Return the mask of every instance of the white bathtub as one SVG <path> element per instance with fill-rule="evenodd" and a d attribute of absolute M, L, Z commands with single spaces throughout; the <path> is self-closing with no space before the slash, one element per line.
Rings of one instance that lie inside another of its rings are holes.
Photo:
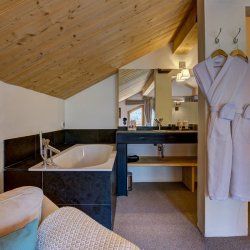
<path fill-rule="evenodd" d="M 94 144 L 78 144 L 71 147 L 52 157 L 54 162 L 55 166 L 48 166 L 45 168 L 42 164 L 42 162 L 30 168 L 29 167 L 29 171 L 112 171 L 114 164 L 116 155 L 116 151 L 114 151 L 114 145 Z"/>

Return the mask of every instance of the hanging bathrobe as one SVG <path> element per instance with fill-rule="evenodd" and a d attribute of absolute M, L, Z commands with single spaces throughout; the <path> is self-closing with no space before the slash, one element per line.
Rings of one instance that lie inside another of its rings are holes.
<path fill-rule="evenodd" d="M 244 201 L 250 201 L 250 67 L 249 64 L 246 75 L 235 101 L 237 108 L 235 117 L 233 121 L 232 131 L 233 147 L 233 161 L 231 181 L 230 188 L 230 193 L 233 199 Z"/>
<path fill-rule="evenodd" d="M 234 102 L 234 99 L 238 92 L 247 68 L 246 63 L 237 57 L 228 56 L 227 58 L 222 57 L 208 58 L 194 67 L 194 71 L 195 77 L 200 88 L 205 96 L 210 107 L 210 114 L 208 124 L 207 146 L 208 160 L 208 194 L 210 199 L 223 200 L 227 199 L 229 196 L 229 192 L 232 164 L 232 146 L 231 123 L 235 116 L 236 106 Z"/>

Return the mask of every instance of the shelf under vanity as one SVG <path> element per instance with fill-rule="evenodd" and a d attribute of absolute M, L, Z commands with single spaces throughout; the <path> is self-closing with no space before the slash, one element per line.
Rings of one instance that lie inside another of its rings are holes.
<path fill-rule="evenodd" d="M 182 181 L 187 188 L 192 192 L 196 191 L 195 190 L 195 186 L 197 161 L 197 157 L 193 156 L 171 156 L 162 158 L 158 156 L 141 156 L 140 155 L 139 160 L 140 161 L 127 163 L 127 166 L 140 167 L 182 167 Z"/>

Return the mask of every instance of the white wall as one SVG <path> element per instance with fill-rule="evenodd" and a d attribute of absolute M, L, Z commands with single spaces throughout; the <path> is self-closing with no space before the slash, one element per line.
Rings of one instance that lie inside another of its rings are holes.
<path fill-rule="evenodd" d="M 61 124 L 64 120 L 64 101 L 60 99 L 43 94 L 37 92 L 12 85 L 0 82 L 0 155 L 0 192 L 2 191 L 3 185 L 2 173 L 3 171 L 3 140 L 28 135 L 37 134 L 41 130 L 45 132 L 61 129 Z"/>
<path fill-rule="evenodd" d="M 182 105 L 180 106 L 178 111 L 177 112 L 173 106 L 172 111 L 172 123 L 174 123 L 176 124 L 178 120 L 183 121 L 183 120 L 187 120 L 189 123 L 190 124 L 198 124 L 198 103 L 196 102 L 185 102 L 180 104 Z"/>
<path fill-rule="evenodd" d="M 173 81 L 172 88 L 172 96 L 192 96 L 192 88 L 187 86 L 188 85 L 184 85 L 183 82 L 178 83 L 175 81 Z"/>
<path fill-rule="evenodd" d="M 237 201 L 229 199 L 225 201 L 218 201 L 210 200 L 207 195 L 206 178 L 207 161 L 206 154 L 206 146 L 207 122 L 207 118 L 208 110 L 203 97 L 199 95 L 199 150 L 198 193 L 198 225 L 201 231 L 208 237 L 215 236 L 234 236 L 247 235 L 248 220 L 247 215 L 247 203 Z M 245 6 L 250 6 L 250 0 L 204 0 L 206 1 L 198 0 L 198 10 L 201 11 L 204 3 L 204 27 L 200 26 L 199 29 L 200 34 L 199 39 L 200 43 L 199 50 L 199 59 L 203 60 L 204 58 L 209 56 L 214 50 L 218 48 L 214 41 L 216 35 L 221 27 L 222 31 L 220 38 L 220 47 L 229 53 L 236 47 L 233 44 L 233 38 L 240 27 L 242 31 L 239 37 L 239 46 L 244 52 L 245 48 L 246 35 L 245 28 Z M 199 12 L 198 20 L 202 21 L 202 14 Z"/>
<path fill-rule="evenodd" d="M 66 128 L 71 129 L 113 129 L 117 128 L 118 119 L 117 118 L 118 105 L 117 88 L 117 75 L 112 75 L 112 76 L 85 90 L 69 98 L 65 102 L 65 124 Z"/>
<path fill-rule="evenodd" d="M 186 55 L 177 55 L 173 54 L 169 45 L 166 46 L 154 52 L 148 54 L 122 67 L 122 69 L 155 69 L 159 68 L 164 69 L 179 69 L 179 61 L 185 61 L 186 63 L 186 67 L 189 68 L 193 68 L 193 66 L 197 64 L 198 60 L 198 47 L 196 46 Z"/>
<path fill-rule="evenodd" d="M 168 125 L 166 124 L 172 123 L 172 82 L 171 73 L 167 74 L 160 74 L 156 69 L 154 73 L 155 75 L 155 97 L 156 95 L 155 102 L 155 117 L 158 118 L 162 118 L 163 120 L 163 125 Z"/>
<path fill-rule="evenodd" d="M 182 169 L 174 167 L 146 167 L 142 166 L 138 167 L 133 167 L 131 166 L 127 169 L 133 173 L 133 182 L 178 182 L 182 181 Z M 197 144 L 164 144 L 164 156 L 184 156 L 182 155 L 191 156 L 197 156 Z M 155 145 L 151 144 L 128 144 L 128 155 L 151 156 L 161 156 Z"/>
<path fill-rule="evenodd" d="M 247 40 L 246 44 L 247 42 L 246 47 L 246 53 L 249 58 L 250 56 L 250 17 L 246 17 L 246 42 Z"/>
<path fill-rule="evenodd" d="M 128 171 L 132 172 L 133 178 L 133 182 L 181 182 L 182 180 L 182 168 L 157 166 L 147 167 L 149 166 L 143 167 L 139 166 L 139 167 L 134 166 L 136 167 L 128 166 Z"/>

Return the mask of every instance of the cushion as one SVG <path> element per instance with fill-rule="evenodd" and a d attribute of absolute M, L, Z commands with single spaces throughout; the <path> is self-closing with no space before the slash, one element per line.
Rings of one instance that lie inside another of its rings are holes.
<path fill-rule="evenodd" d="M 4 193 L 0 194 L 0 217 L 1 215 L 0 224 L 0 237 L 8 234 L 19 229 L 24 227 L 28 223 L 32 221 L 36 218 L 40 219 L 41 213 L 42 204 L 43 196 L 43 192 L 40 188 L 29 186 L 21 187 Z"/>
<path fill-rule="evenodd" d="M 24 228 L 20 229 L 0 238 L 0 249 L 5 250 L 35 250 L 37 238 L 37 231 L 38 223 L 39 223 L 38 219 L 36 219 L 31 222 L 27 224 Z"/>
<path fill-rule="evenodd" d="M 79 250 L 91 250 L 95 249 L 102 250 L 139 250 L 139 248 L 132 243 L 108 229 L 103 226 L 91 218 L 83 212 L 75 208 L 71 207 L 62 207 L 51 214 L 43 221 L 39 227 L 38 231 L 37 250 L 44 250 L 48 249 L 59 250 L 66 250 L 70 249 Z"/>
<path fill-rule="evenodd" d="M 44 196 L 42 204 L 42 208 L 41 221 L 42 221 L 50 214 L 54 212 L 58 209 L 60 208 L 49 199 L 45 196 Z"/>

